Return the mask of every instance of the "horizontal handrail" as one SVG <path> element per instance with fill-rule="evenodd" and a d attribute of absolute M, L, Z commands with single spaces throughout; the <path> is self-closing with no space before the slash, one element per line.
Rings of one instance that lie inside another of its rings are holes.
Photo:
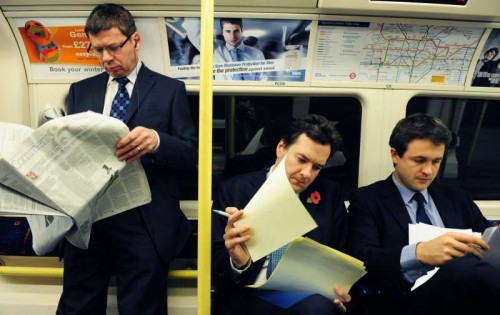
<path fill-rule="evenodd" d="M 63 275 L 63 268 L 59 267 L 30 267 L 8 266 L 0 266 L 0 276 L 11 276 L 34 277 L 46 277 L 61 278 Z M 196 279 L 198 275 L 198 270 L 170 270 L 168 276 L 171 279 Z"/>

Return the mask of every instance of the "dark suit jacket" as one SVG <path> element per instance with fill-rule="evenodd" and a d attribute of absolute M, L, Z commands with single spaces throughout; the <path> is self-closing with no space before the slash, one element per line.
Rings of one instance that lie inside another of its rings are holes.
<path fill-rule="evenodd" d="M 300 199 L 318 225 L 318 227 L 309 232 L 305 236 L 331 247 L 342 250 L 347 236 L 347 215 L 344 203 L 338 185 L 328 180 L 317 178 L 300 196 Z M 213 249 L 212 262 L 217 288 L 217 298 L 224 299 L 235 289 L 254 282 L 263 265 L 265 258 L 255 262 L 243 273 L 241 279 L 236 283 L 231 279 L 229 255 L 224 245 L 223 236 L 227 220 L 224 216 L 213 215 Z M 268 169 L 261 170 L 231 178 L 221 184 L 214 199 L 213 208 L 223 210 L 227 207 L 232 206 L 243 209 L 264 182 Z M 314 191 L 320 192 L 321 199 L 317 205 L 305 202 Z"/>
<path fill-rule="evenodd" d="M 377 182 L 368 186 L 360 188 L 350 194 L 349 217 L 349 237 L 347 242 L 348 252 L 364 262 L 368 272 L 367 279 L 374 282 L 384 293 L 399 295 L 409 292 L 410 286 L 403 279 L 400 272 L 400 259 L 402 248 L 408 244 L 408 225 L 411 221 L 409 214 L 401 196 L 390 175 L 386 180 Z M 434 184 L 429 187 L 429 191 L 434 201 L 445 227 L 462 229 L 469 228 L 477 232 L 483 232 L 487 225 L 487 221 L 469 195 L 459 188 Z"/>
<path fill-rule="evenodd" d="M 192 227 L 180 209 L 179 200 L 178 173 L 183 170 L 190 170 L 195 166 L 197 159 L 196 138 L 195 129 L 191 118 L 184 84 L 180 81 L 166 77 L 150 70 L 143 64 L 138 74 L 131 97 L 131 103 L 128 110 L 126 123 L 130 130 L 138 126 L 154 129 L 158 133 L 160 140 L 160 146 L 154 154 L 149 154 L 142 157 L 141 161 L 147 176 L 152 195 L 152 202 L 138 208 L 156 247 L 163 260 L 168 263 L 179 253 L 191 233 Z M 106 72 L 98 75 L 78 82 L 71 85 L 68 98 L 68 114 L 76 113 L 90 110 L 102 114 L 107 84 L 109 76 Z"/>

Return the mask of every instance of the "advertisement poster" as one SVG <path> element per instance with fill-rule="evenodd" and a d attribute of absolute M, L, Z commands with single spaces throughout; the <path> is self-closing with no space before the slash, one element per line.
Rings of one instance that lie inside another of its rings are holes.
<path fill-rule="evenodd" d="M 450 26 L 446 25 L 431 25 L 345 21 L 326 21 L 319 21 L 313 66 L 312 80 L 323 81 L 368 82 L 396 83 L 434 85 L 464 85 L 468 70 L 479 42 L 484 32 L 484 28 Z"/>
<path fill-rule="evenodd" d="M 84 31 L 86 18 L 16 18 L 15 22 L 19 35 L 19 43 L 24 46 L 27 58 L 31 68 L 31 78 L 38 79 L 80 79 L 96 75 L 103 71 L 97 57 L 87 51 L 90 43 Z M 137 19 L 136 23 L 143 42 L 141 49 L 141 59 L 152 69 L 159 72 L 164 72 L 164 67 L 159 37 L 160 33 L 157 18 L 151 19 Z"/>
<path fill-rule="evenodd" d="M 221 81 L 263 81 L 304 82 L 311 21 L 307 20 L 291 20 L 236 18 L 215 18 L 214 23 L 214 79 Z M 199 79 L 200 27 L 200 18 L 168 17 L 165 20 L 168 43 L 168 47 L 170 62 L 170 75 L 175 78 L 184 79 Z"/>
<path fill-rule="evenodd" d="M 480 58 L 477 62 L 471 84 L 471 86 L 484 87 L 500 87 L 500 58 L 499 54 L 500 44 L 500 29 L 493 29 L 490 34 L 481 52 Z"/>

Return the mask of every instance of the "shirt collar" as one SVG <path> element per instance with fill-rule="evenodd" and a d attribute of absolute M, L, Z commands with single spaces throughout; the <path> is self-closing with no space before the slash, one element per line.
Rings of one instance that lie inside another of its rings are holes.
<path fill-rule="evenodd" d="M 412 199 L 416 191 L 414 191 L 401 184 L 397 181 L 393 172 L 392 176 L 391 176 L 393 181 L 397 188 L 405 204 L 408 204 Z M 423 196 L 426 203 L 428 204 L 428 189 L 426 189 L 419 192 L 423 195 Z"/>
<path fill-rule="evenodd" d="M 136 67 L 127 77 L 132 85 L 134 85 L 136 80 L 137 80 L 137 75 L 139 72 L 142 66 L 142 62 L 143 61 L 139 60 Z M 109 76 L 108 81 L 108 85 L 115 79 L 111 76 Z"/>
<path fill-rule="evenodd" d="M 226 43 L 225 46 L 228 50 L 229 51 L 230 51 L 237 48 L 238 49 L 241 51 L 244 51 L 245 50 L 245 46 L 242 41 L 238 46 L 235 47 L 235 46 L 230 45 Z"/>

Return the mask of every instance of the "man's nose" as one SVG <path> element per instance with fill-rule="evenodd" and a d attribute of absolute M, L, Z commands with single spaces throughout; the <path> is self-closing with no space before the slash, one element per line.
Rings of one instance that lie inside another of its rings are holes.
<path fill-rule="evenodd" d="M 114 58 L 113 54 L 110 53 L 106 50 L 108 49 L 104 49 L 102 53 L 102 60 L 104 61 L 108 61 L 113 59 Z"/>
<path fill-rule="evenodd" d="M 312 165 L 304 165 L 301 170 L 301 175 L 305 178 L 309 178 L 311 175 L 312 169 Z"/>
<path fill-rule="evenodd" d="M 421 173 L 428 174 L 426 175 L 432 174 L 434 170 L 433 169 L 432 163 L 430 162 L 425 164 L 424 164 L 421 171 L 423 172 Z"/>

